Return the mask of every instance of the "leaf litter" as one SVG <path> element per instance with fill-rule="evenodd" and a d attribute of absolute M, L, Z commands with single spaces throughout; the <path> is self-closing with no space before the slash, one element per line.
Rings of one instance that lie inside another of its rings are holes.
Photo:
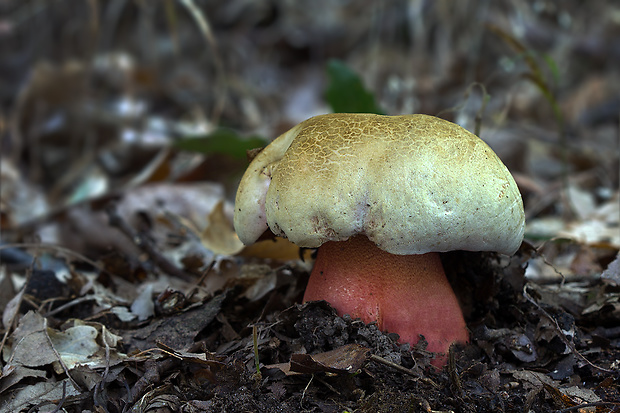
<path fill-rule="evenodd" d="M 495 3 L 463 9 L 413 3 L 386 2 L 370 25 L 367 12 L 351 4 L 321 3 L 324 14 L 305 9 L 295 2 L 275 2 L 269 6 L 235 0 L 223 2 L 172 2 L 167 10 L 155 3 L 72 7 L 40 6 L 48 13 L 33 13 L 19 2 L 9 2 L 10 15 L 1 28 L 5 82 L 0 86 L 11 132 L 1 138 L 0 189 L 0 302 L 3 313 L 0 411 L 94 411 L 98 412 L 199 411 L 342 411 L 515 412 L 620 411 L 620 295 L 617 157 L 618 94 L 617 9 L 603 1 L 586 10 L 580 2 L 568 1 L 561 10 L 550 3 L 517 1 L 507 10 Z M 343 95 L 362 96 L 369 111 L 441 114 L 480 134 L 511 168 L 524 196 L 529 239 L 512 259 L 488 254 L 453 252 L 441 258 L 464 310 L 472 342 L 452 349 L 445 370 L 434 369 L 423 340 L 416 346 L 398 344 L 395 336 L 338 314 L 325 302 L 299 304 L 312 262 L 312 251 L 301 251 L 284 239 L 267 240 L 242 248 L 230 225 L 233 191 L 246 163 L 241 159 L 246 149 L 329 107 L 349 110 Z M 104 50 L 80 49 L 99 27 Z M 326 102 L 321 94 L 342 74 L 353 84 L 333 83 Z M 59 36 L 43 36 L 28 27 L 42 27 Z M 27 37 L 43 55 L 22 46 Z M 167 30 L 143 22 L 168 21 Z M 195 34 L 198 19 L 207 40 Z M 138 46 L 151 37 L 150 52 Z"/>

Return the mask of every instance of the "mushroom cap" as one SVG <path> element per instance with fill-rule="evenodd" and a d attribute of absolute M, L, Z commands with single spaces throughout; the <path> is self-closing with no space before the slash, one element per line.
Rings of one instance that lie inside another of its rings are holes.
<path fill-rule="evenodd" d="M 242 179 L 236 197 L 234 223 L 239 239 L 246 244 L 252 244 L 268 229 L 302 247 L 315 248 L 328 241 L 343 241 L 357 234 L 364 234 L 381 249 L 393 254 L 418 254 L 456 250 L 495 251 L 509 255 L 514 253 L 522 242 L 524 230 L 524 211 L 520 193 L 510 172 L 484 141 L 456 124 L 428 115 L 385 116 L 370 114 L 329 114 L 314 117 L 300 123 L 274 140 L 251 162 Z"/>

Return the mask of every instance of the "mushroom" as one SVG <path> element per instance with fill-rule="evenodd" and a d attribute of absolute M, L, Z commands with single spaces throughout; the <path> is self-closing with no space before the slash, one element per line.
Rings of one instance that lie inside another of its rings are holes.
<path fill-rule="evenodd" d="M 453 342 L 468 342 L 468 332 L 458 301 L 445 275 L 438 253 L 455 250 L 492 251 L 512 255 L 521 243 L 524 231 L 524 214 L 521 196 L 513 178 L 499 158 L 482 140 L 456 124 L 428 115 L 387 116 L 368 114 L 328 114 L 314 117 L 300 123 L 277 138 L 253 159 L 239 185 L 235 203 L 234 226 L 241 241 L 246 244 L 254 243 L 268 229 L 276 235 L 285 237 L 300 247 L 318 248 L 317 257 L 305 292 L 304 301 L 327 300 L 341 315 L 348 314 L 367 323 L 375 321 L 380 329 L 399 334 L 401 342 L 416 344 L 423 335 L 431 352 L 446 353 Z"/>

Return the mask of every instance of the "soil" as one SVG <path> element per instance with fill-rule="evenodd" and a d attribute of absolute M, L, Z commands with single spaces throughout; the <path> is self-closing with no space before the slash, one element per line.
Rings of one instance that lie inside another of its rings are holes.
<path fill-rule="evenodd" d="M 425 352 L 423 341 L 413 348 L 397 344 L 395 336 L 380 332 L 374 324 L 366 325 L 358 320 L 338 316 L 326 302 L 294 303 L 302 291 L 304 275 L 290 268 L 281 268 L 288 281 L 258 301 L 250 302 L 240 294 L 242 287 L 231 288 L 186 314 L 184 322 L 197 316 L 204 320 L 206 315 L 201 309 L 215 306 L 219 311 L 208 310 L 211 320 L 190 347 L 194 353 L 206 352 L 213 363 L 170 357 L 136 366 L 134 374 L 123 379 L 135 389 L 137 378 L 150 376 L 147 394 L 134 393 L 134 403 L 140 395 L 141 412 L 157 406 L 169 406 L 170 411 L 275 412 L 402 412 L 452 411 L 457 412 L 553 412 L 592 408 L 598 411 L 620 411 L 620 396 L 617 365 L 620 354 L 620 335 L 617 318 L 612 317 L 606 326 L 598 325 L 595 317 L 580 317 L 561 306 L 544 302 L 541 286 L 525 281 L 521 253 L 507 263 L 490 254 L 454 253 L 443 257 L 453 279 L 460 278 L 456 291 L 469 297 L 463 300 L 471 333 L 471 344 L 452 347 L 447 367 L 440 370 L 430 364 L 431 356 Z M 120 380 L 109 382 L 103 389 L 112 400 L 127 400 L 127 389 Z M 137 346 L 141 351 L 166 339 L 160 328 L 150 332 L 149 341 Z M 592 293 L 619 287 L 599 281 L 585 287 Z M 119 331 L 127 340 L 129 353 L 135 350 L 132 330 Z M 116 410 L 109 402 L 106 407 L 110 412 Z"/>

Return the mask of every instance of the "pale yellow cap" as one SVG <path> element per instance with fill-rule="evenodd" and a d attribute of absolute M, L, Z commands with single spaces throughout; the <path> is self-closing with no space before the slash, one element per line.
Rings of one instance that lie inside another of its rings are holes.
<path fill-rule="evenodd" d="M 456 124 L 428 115 L 385 116 L 369 114 L 331 114 L 313 117 L 297 125 L 273 141 L 250 164 L 241 181 L 236 197 L 234 223 L 239 238 L 246 244 L 254 243 L 269 227 L 274 234 L 286 237 L 300 247 L 315 248 L 328 241 L 345 240 L 357 234 L 364 234 L 380 248 L 390 253 L 403 255 L 456 250 L 493 251 L 511 255 L 518 249 L 524 234 L 524 212 L 521 196 L 513 177 L 498 157 L 482 140 Z"/>

